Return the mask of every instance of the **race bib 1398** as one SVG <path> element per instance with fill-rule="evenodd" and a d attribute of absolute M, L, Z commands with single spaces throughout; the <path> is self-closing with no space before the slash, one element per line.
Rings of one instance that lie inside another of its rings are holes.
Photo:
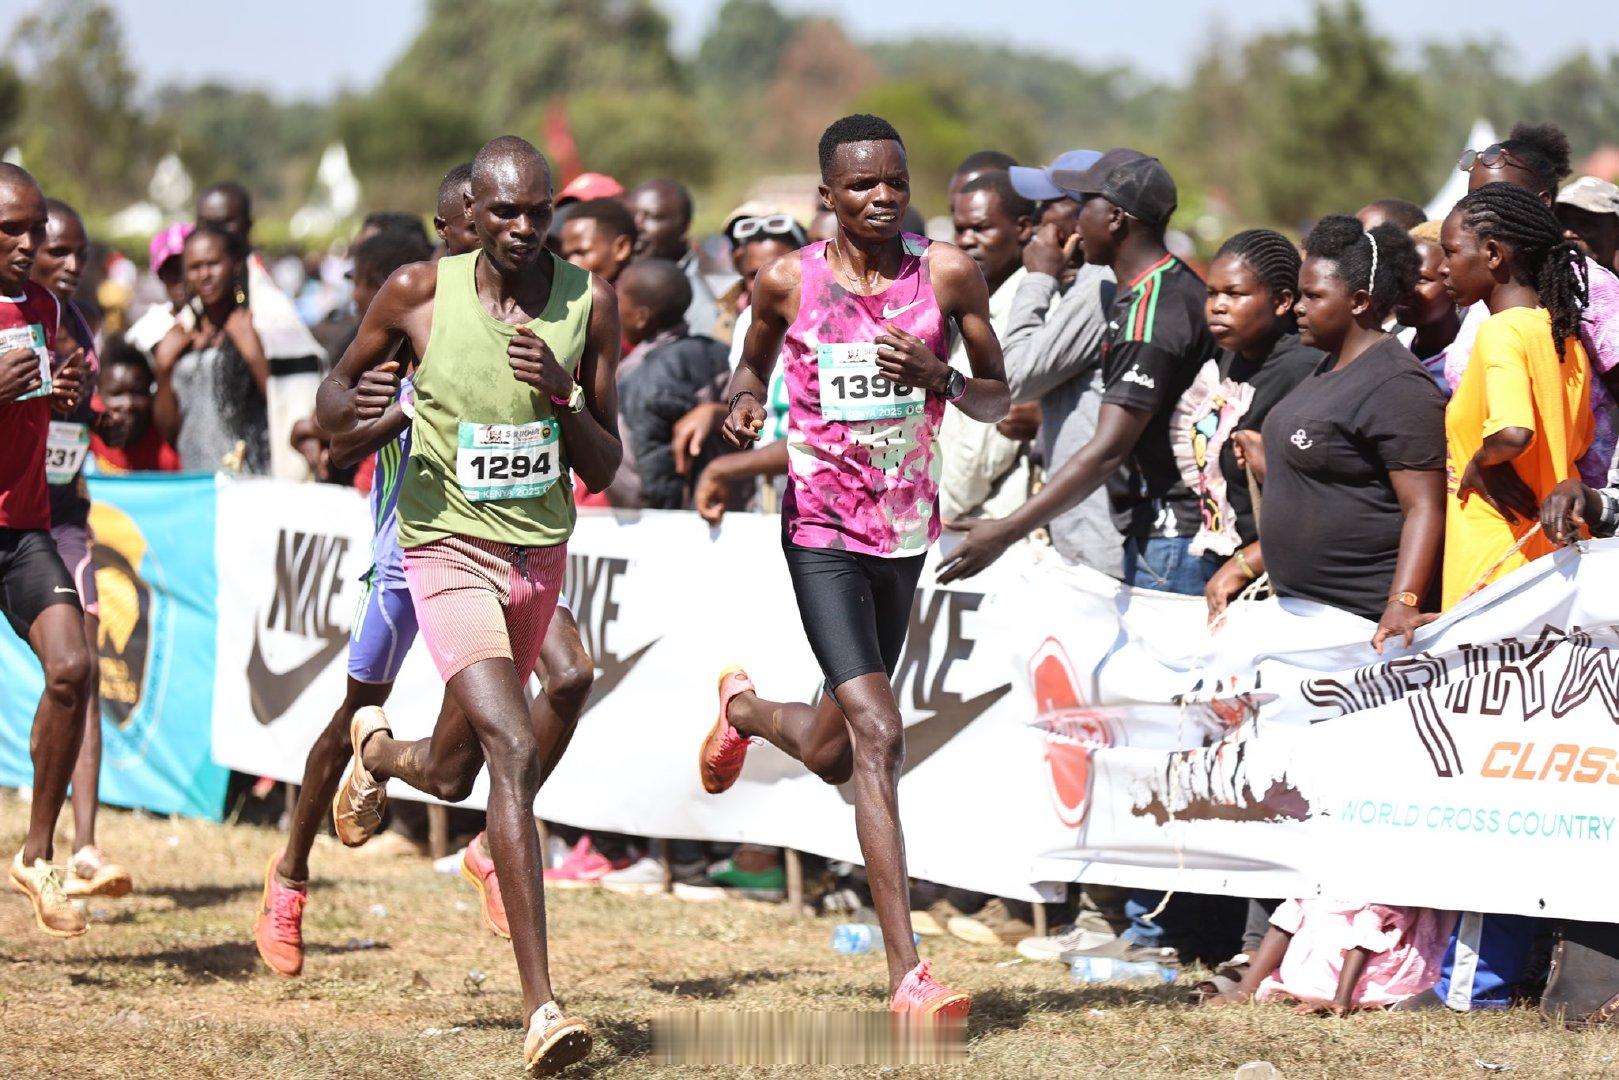
<path fill-rule="evenodd" d="M 523 425 L 459 423 L 456 474 L 458 486 L 469 501 L 478 502 L 531 498 L 543 494 L 561 475 L 559 427 L 553 420 L 542 420 Z"/>
<path fill-rule="evenodd" d="M 830 420 L 858 422 L 870 420 L 898 418 L 921 414 L 926 404 L 926 389 L 892 382 L 881 374 L 877 365 L 877 346 L 873 343 L 822 343 L 817 348 L 818 377 L 822 416 Z"/>

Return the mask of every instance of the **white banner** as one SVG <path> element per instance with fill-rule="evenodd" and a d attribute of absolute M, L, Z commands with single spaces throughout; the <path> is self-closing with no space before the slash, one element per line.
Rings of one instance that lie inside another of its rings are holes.
<path fill-rule="evenodd" d="M 940 588 L 926 569 L 896 684 L 908 731 L 900 800 L 913 876 L 1025 900 L 1056 895 L 1062 882 L 1084 880 L 1242 895 L 1309 896 L 1597 919 L 1611 918 L 1619 781 L 1617 541 L 1528 566 L 1427 629 L 1413 650 L 1371 654 L 1369 622 L 1315 605 L 1282 602 L 1242 605 L 1211 640 L 1201 599 L 1134 591 L 1024 547 L 964 588 Z M 596 691 L 577 735 L 536 805 L 546 819 L 631 834 L 776 844 L 859 862 L 848 791 L 828 787 L 770 746 L 755 746 L 739 784 L 723 796 L 707 796 L 697 783 L 696 748 L 713 720 L 716 674 L 729 663 L 744 663 L 765 697 L 810 701 L 820 676 L 804 640 L 772 517 L 733 514 L 715 531 L 689 513 L 583 514 L 571 544 L 567 589 L 597 669 Z M 343 697 L 346 629 L 370 555 L 365 505 L 352 491 L 267 481 L 222 484 L 217 515 L 220 598 L 213 756 L 232 768 L 298 782 L 306 751 Z M 443 693 L 424 648 L 412 651 L 387 711 L 398 735 L 428 734 Z M 483 777 L 468 804 L 483 806 Z"/>

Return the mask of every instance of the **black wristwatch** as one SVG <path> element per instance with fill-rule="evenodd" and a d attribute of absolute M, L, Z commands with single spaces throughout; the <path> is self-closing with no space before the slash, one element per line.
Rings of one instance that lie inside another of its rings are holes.
<path fill-rule="evenodd" d="M 957 403 L 967 390 L 967 378 L 958 370 L 951 368 L 946 383 L 944 395 L 950 403 Z"/>

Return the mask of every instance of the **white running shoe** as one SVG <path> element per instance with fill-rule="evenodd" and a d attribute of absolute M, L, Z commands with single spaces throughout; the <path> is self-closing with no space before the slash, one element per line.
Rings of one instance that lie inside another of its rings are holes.
<path fill-rule="evenodd" d="M 1026 938 L 1018 942 L 1016 949 L 1020 956 L 1034 961 L 1060 961 L 1063 953 L 1086 951 L 1102 946 L 1116 939 L 1116 935 L 1109 932 L 1086 929 L 1076 926 L 1058 935 Z"/>
<path fill-rule="evenodd" d="M 607 873 L 600 880 L 603 888 L 616 893 L 634 895 L 651 895 L 665 892 L 665 874 L 663 864 L 651 856 L 643 856 L 627 867 Z"/>

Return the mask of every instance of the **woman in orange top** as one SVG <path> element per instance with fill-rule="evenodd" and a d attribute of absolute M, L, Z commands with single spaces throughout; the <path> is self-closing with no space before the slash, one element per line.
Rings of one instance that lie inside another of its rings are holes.
<path fill-rule="evenodd" d="M 1448 489 L 1442 608 L 1449 609 L 1478 586 L 1555 549 L 1551 539 L 1534 531 L 1540 503 L 1557 483 L 1575 474 L 1575 463 L 1590 443 L 1595 424 L 1589 403 L 1590 364 L 1577 334 L 1587 292 L 1582 255 L 1564 236 L 1556 218 L 1531 191 L 1505 183 L 1491 183 L 1464 197 L 1445 220 L 1441 233 L 1446 289 L 1462 307 L 1483 300 L 1492 314 L 1479 328 L 1470 363 L 1446 411 Z"/>

